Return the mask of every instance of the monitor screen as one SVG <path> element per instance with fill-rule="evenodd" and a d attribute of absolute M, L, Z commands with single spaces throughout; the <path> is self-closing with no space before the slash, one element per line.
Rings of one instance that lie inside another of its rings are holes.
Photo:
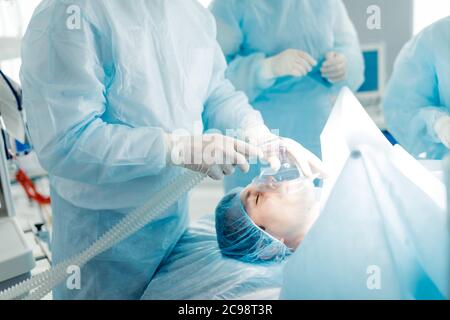
<path fill-rule="evenodd" d="M 368 50 L 363 52 L 365 63 L 365 81 L 361 87 L 358 92 L 362 93 L 380 91 L 379 85 L 380 81 L 379 80 L 380 75 L 379 68 L 380 62 L 379 64 L 379 59 L 380 59 L 378 50 Z"/>

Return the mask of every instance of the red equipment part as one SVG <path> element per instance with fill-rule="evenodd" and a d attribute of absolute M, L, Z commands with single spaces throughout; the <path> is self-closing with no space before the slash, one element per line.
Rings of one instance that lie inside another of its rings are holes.
<path fill-rule="evenodd" d="M 37 191 L 35 186 L 33 182 L 26 174 L 22 169 L 19 169 L 16 174 L 16 179 L 23 188 L 29 198 L 35 201 L 40 205 L 42 206 L 46 205 L 50 205 L 51 203 L 50 197 L 44 196 Z"/>

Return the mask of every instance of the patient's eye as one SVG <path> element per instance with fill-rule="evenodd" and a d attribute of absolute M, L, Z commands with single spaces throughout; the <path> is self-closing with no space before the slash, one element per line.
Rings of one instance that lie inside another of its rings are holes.
<path fill-rule="evenodd" d="M 264 231 L 266 231 L 265 227 L 261 226 L 258 227 Z"/>
<path fill-rule="evenodd" d="M 256 205 L 257 205 L 259 200 L 260 194 L 258 193 L 256 197 Z"/>

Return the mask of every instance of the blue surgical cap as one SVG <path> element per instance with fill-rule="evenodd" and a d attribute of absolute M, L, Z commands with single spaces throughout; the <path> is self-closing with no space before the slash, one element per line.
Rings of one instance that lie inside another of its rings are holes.
<path fill-rule="evenodd" d="M 246 262 L 252 263 L 279 262 L 283 261 L 291 254 L 291 250 L 284 244 L 257 226 L 247 214 L 240 198 L 243 188 L 236 188 L 226 195 L 217 206 L 216 211 L 216 226 L 217 238 L 219 246 L 223 255 Z"/>

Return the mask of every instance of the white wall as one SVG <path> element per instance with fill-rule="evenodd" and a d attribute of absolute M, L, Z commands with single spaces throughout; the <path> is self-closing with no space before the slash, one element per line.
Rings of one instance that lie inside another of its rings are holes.
<path fill-rule="evenodd" d="M 34 10 L 41 0 L 0 0 L 0 37 L 21 37 L 25 32 Z M 0 66 L 5 73 L 16 81 L 18 82 L 19 80 L 20 59 L 16 58 L 11 60 L 0 62 Z"/>
<path fill-rule="evenodd" d="M 212 0 L 198 0 L 200 3 L 206 7 L 210 4 Z"/>
<path fill-rule="evenodd" d="M 414 34 L 416 34 L 434 22 L 443 18 L 450 15 L 450 0 L 414 0 Z"/>
<path fill-rule="evenodd" d="M 23 35 L 30 20 L 34 10 L 38 4 L 39 4 L 40 0 L 0 0 L 0 36 L 12 36 Z"/>
<path fill-rule="evenodd" d="M 21 33 L 21 25 L 20 8 L 16 2 L 12 2 L 3 0 L 0 0 L 0 36 L 5 37 L 18 37 Z"/>

